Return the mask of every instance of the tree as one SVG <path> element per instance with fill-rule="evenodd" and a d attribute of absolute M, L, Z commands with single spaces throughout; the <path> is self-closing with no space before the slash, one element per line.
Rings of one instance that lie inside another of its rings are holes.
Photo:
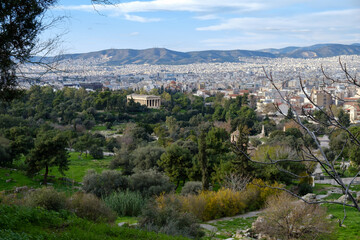
<path fill-rule="evenodd" d="M 45 28 L 42 18 L 47 9 L 57 1 L 55 0 L 13 0 L 9 1 L 2 1 L 0 5 L 0 70 L 0 100 L 5 101 L 10 101 L 19 94 L 17 87 L 17 75 L 16 71 L 19 64 L 22 64 L 29 60 L 32 52 L 35 48 L 38 40 L 37 37 Z"/>
<path fill-rule="evenodd" d="M 250 130 L 249 129 L 246 125 L 239 125 L 238 130 L 238 134 L 237 139 L 234 143 L 233 148 L 236 153 L 237 153 L 237 157 L 236 158 L 232 160 L 232 166 L 235 172 L 242 174 L 251 174 L 254 169 L 250 162 L 246 157 L 246 156 L 240 153 L 245 152 L 247 152 L 248 147 Z"/>
<path fill-rule="evenodd" d="M 357 138 L 358 135 L 353 133 L 346 125 L 346 122 L 340 121 L 331 110 L 331 108 L 323 108 L 315 103 L 306 90 L 305 82 L 299 77 L 300 89 L 301 91 L 310 103 L 317 109 L 315 112 L 310 112 L 303 109 L 301 117 L 295 110 L 295 107 L 290 100 L 292 96 L 290 95 L 285 95 L 278 87 L 278 82 L 273 78 L 272 74 L 265 71 L 264 68 L 265 75 L 279 95 L 283 103 L 287 104 L 294 114 L 293 120 L 302 131 L 304 136 L 305 134 L 314 141 L 314 143 L 319 150 L 319 155 L 314 153 L 314 149 L 306 145 L 302 147 L 295 158 L 290 157 L 286 159 L 269 159 L 269 161 L 255 161 L 245 152 L 238 149 L 249 161 L 266 165 L 278 165 L 284 162 L 296 163 L 297 162 L 303 162 L 309 165 L 314 165 L 319 164 L 323 171 L 325 171 L 329 177 L 333 179 L 343 192 L 343 194 L 347 196 L 350 202 L 330 202 L 330 203 L 353 207 L 360 211 L 360 207 L 355 197 L 349 190 L 351 186 L 355 181 L 356 177 L 360 175 L 360 171 L 357 172 L 352 179 L 349 184 L 344 183 L 341 177 L 341 169 L 337 169 L 334 163 L 338 160 L 346 146 L 347 142 L 351 142 L 355 146 L 360 147 L 360 139 Z M 317 138 L 318 131 L 321 127 L 333 131 L 339 129 L 345 132 L 347 138 L 343 145 L 342 149 L 338 155 L 333 159 L 329 159 L 324 148 L 321 146 L 320 142 Z M 359 81 L 356 79 L 355 74 L 351 74 L 348 70 L 347 66 L 339 60 L 339 62 L 341 69 L 344 74 L 344 78 L 340 79 L 335 79 L 327 75 L 322 67 L 323 76 L 324 76 L 322 84 L 332 87 L 336 86 L 338 84 L 342 84 L 354 87 L 360 87 Z M 314 121 L 317 125 L 317 127 L 313 128 L 308 125 L 304 119 Z M 300 178 L 304 177 L 285 169 L 281 169 L 294 177 Z M 306 202 L 309 202 L 285 188 L 279 188 L 301 199 Z M 324 88 L 322 91 L 326 94 L 330 94 L 335 100 L 338 96 L 334 96 Z M 316 203 L 329 203 L 329 201 L 323 200 Z M 345 215 L 341 223 L 345 220 Z"/>
<path fill-rule="evenodd" d="M 181 147 L 175 143 L 174 143 L 170 145 L 170 146 L 166 148 L 166 153 L 162 154 L 160 160 L 158 161 L 158 165 L 163 168 L 165 172 L 173 182 L 176 182 L 176 189 L 179 185 L 181 180 L 185 183 L 188 177 L 187 175 L 187 171 L 191 166 L 191 157 L 189 151 L 186 149 Z"/>
<path fill-rule="evenodd" d="M 198 160 L 200 165 L 202 176 L 202 189 L 204 190 L 208 190 L 209 186 L 209 182 L 208 159 L 206 153 L 207 146 L 206 145 L 206 134 L 204 130 L 203 129 L 200 133 L 200 135 L 198 141 Z"/>
<path fill-rule="evenodd" d="M 144 147 L 138 147 L 132 154 L 132 160 L 136 171 L 143 170 L 147 170 L 151 169 L 156 168 L 158 167 L 157 162 L 165 151 L 165 149 L 164 148 L 150 145 L 148 145 Z"/>
<path fill-rule="evenodd" d="M 338 115 L 338 120 L 340 124 L 346 127 L 349 127 L 350 125 L 350 115 L 348 113 L 344 113 L 346 112 L 342 109 L 340 109 Z"/>
<path fill-rule="evenodd" d="M 51 131 L 42 132 L 37 135 L 35 142 L 35 146 L 30 152 L 26 159 L 26 163 L 29 165 L 27 170 L 29 174 L 34 174 L 39 172 L 45 168 L 44 179 L 44 184 L 47 185 L 47 179 L 50 167 L 57 166 L 61 174 L 64 174 L 64 170 L 68 170 L 69 161 L 68 160 L 68 154 L 66 149 L 67 145 L 66 139 L 60 134 L 53 130 Z"/>
<path fill-rule="evenodd" d="M 289 108 L 287 114 L 286 118 L 289 119 L 289 120 L 294 118 L 294 114 L 291 109 L 292 108 Z"/>

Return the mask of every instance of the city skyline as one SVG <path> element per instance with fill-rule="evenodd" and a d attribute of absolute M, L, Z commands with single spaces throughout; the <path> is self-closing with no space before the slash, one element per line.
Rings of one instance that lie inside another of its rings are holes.
<path fill-rule="evenodd" d="M 81 53 L 113 48 L 120 49 L 143 49 L 155 47 L 172 49 L 177 51 L 218 50 L 228 50 L 233 49 L 256 50 L 267 48 L 280 48 L 290 46 L 307 46 L 320 43 L 333 43 L 348 44 L 360 42 L 360 4 L 357 0 L 333 1 L 314 1 L 302 0 L 290 1 L 276 0 L 269 3 L 263 0 L 249 1 L 220 1 L 180 0 L 126 1 L 119 1 L 113 5 L 92 5 L 90 0 L 80 0 L 75 2 L 68 0 L 60 0 L 47 15 L 52 16 L 67 16 L 66 20 L 62 22 L 42 36 L 44 39 L 62 31 L 67 33 L 61 38 L 63 42 L 61 46 L 66 53 Z"/>

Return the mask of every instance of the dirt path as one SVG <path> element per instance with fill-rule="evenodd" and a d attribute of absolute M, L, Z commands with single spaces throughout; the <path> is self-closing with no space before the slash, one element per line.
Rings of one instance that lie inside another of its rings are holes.
<path fill-rule="evenodd" d="M 256 216 L 260 213 L 262 212 L 260 211 L 251 211 L 253 212 L 248 212 L 244 214 L 237 215 L 230 217 L 226 217 L 218 219 L 212 220 L 205 223 L 215 223 L 219 221 L 227 221 L 239 218 L 247 218 Z"/>
<path fill-rule="evenodd" d="M 257 216 L 262 211 L 251 211 L 253 212 L 248 212 L 244 214 L 237 215 L 230 217 L 226 217 L 209 221 L 204 223 L 205 224 L 200 224 L 201 227 L 205 229 L 213 232 L 217 232 L 218 230 L 215 226 L 209 225 L 220 221 L 228 221 L 239 218 L 247 218 Z"/>

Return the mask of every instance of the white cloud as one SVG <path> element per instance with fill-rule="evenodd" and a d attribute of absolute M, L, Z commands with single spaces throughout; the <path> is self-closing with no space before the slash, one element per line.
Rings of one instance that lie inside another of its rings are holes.
<path fill-rule="evenodd" d="M 360 15 L 360 9 L 349 9 L 351 10 L 319 12 L 319 13 L 306 14 L 288 17 L 279 17 L 257 18 L 253 17 L 235 18 L 228 19 L 219 24 L 197 28 L 198 31 L 210 31 L 233 30 L 261 31 L 268 32 L 282 31 L 287 32 L 307 32 L 325 29 L 329 30 L 332 29 L 359 29 Z"/>
<path fill-rule="evenodd" d="M 131 21 L 144 23 L 149 22 L 156 22 L 161 20 L 162 19 L 156 18 L 146 18 L 139 16 L 127 14 L 124 14 L 125 19 Z"/>
<path fill-rule="evenodd" d="M 199 12 L 213 12 L 226 10 L 237 11 L 254 11 L 262 9 L 265 7 L 265 4 L 253 1 L 247 0 L 238 1 L 232 0 L 221 0 L 223 1 L 215 0 L 154 0 L 152 1 L 134 1 L 110 5 L 98 5 L 100 4 L 89 5 L 58 6 L 54 9 L 74 10 L 87 11 L 91 11 L 95 8 L 99 11 L 112 11 L 124 13 L 148 12 L 161 11 L 176 11 Z"/>
<path fill-rule="evenodd" d="M 131 36 L 136 36 L 140 34 L 139 32 L 132 32 L 128 35 Z"/>
<path fill-rule="evenodd" d="M 195 19 L 202 20 L 209 20 L 220 19 L 220 17 L 214 14 L 206 14 L 208 15 L 203 15 L 194 17 Z"/>

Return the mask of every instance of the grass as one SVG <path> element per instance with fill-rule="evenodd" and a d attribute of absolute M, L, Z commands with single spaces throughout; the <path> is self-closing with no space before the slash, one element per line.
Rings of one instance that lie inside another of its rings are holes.
<path fill-rule="evenodd" d="M 135 217 L 131 217 L 125 216 L 123 217 L 118 217 L 116 221 L 116 225 L 117 224 L 121 222 L 124 222 L 129 224 L 133 224 L 138 222 L 138 219 Z"/>
<path fill-rule="evenodd" d="M 188 238 L 170 236 L 162 234 L 153 233 L 131 228 L 114 226 L 106 223 L 96 223 L 76 217 L 75 215 L 65 211 L 57 212 L 44 210 L 40 208 L 32 208 L 21 206 L 10 206 L 0 205 L 0 223 L 1 227 L 0 234 L 0 239 L 32 239 L 67 240 L 71 239 L 78 240 L 96 240 L 119 239 L 140 239 L 138 240 L 148 239 L 171 240 L 169 239 L 184 240 Z"/>
<path fill-rule="evenodd" d="M 342 196 L 344 194 L 335 193 L 333 193 L 323 199 L 324 200 L 336 200 Z"/>
<path fill-rule="evenodd" d="M 93 169 L 99 173 L 108 168 L 109 165 L 113 157 L 111 156 L 98 160 L 94 160 L 90 155 L 85 156 L 84 153 L 80 158 L 79 153 L 75 152 L 68 153 L 70 157 L 69 159 L 70 163 L 69 170 L 65 172 L 65 177 L 69 178 L 77 182 L 81 182 L 83 178 L 89 169 Z M 16 171 L 10 169 L 0 168 L 0 191 L 5 190 L 10 190 L 14 188 L 14 187 L 25 186 L 36 188 L 41 186 L 40 184 L 43 178 L 44 170 L 41 171 L 40 174 L 33 177 L 28 177 L 25 171 L 18 170 Z M 51 167 L 49 170 L 49 182 L 53 184 L 56 189 L 67 191 L 75 191 L 72 189 L 73 185 L 77 186 L 77 184 L 64 183 L 56 179 L 60 177 L 64 177 L 59 171 L 57 167 Z M 21 165 L 24 159 L 17 161 L 17 164 Z M 12 178 L 12 181 L 7 183 L 5 181 Z"/>
<path fill-rule="evenodd" d="M 360 238 L 360 212 L 358 211 L 354 208 L 346 207 L 346 214 L 347 216 L 344 223 L 345 227 L 336 227 L 335 235 L 335 239 L 342 240 L 349 240 L 347 239 L 355 240 L 359 240 Z M 333 215 L 335 219 L 341 219 L 342 221 L 344 214 L 344 210 L 343 206 L 332 204 L 326 204 L 327 209 L 328 213 Z"/>
<path fill-rule="evenodd" d="M 315 184 L 315 186 L 313 188 L 313 193 L 319 195 L 323 195 L 327 194 L 328 188 L 333 187 L 335 187 L 329 184 Z"/>
<path fill-rule="evenodd" d="M 91 130 L 92 132 L 101 131 L 107 131 L 116 133 L 118 131 L 122 132 L 125 128 L 126 127 L 126 123 L 122 123 L 124 124 L 120 124 L 112 126 L 111 125 L 111 129 L 106 129 L 108 128 L 104 125 L 98 125 L 94 126 Z"/>
<path fill-rule="evenodd" d="M 14 188 L 15 187 L 23 186 L 34 187 L 38 187 L 40 186 L 39 182 L 38 182 L 27 176 L 25 174 L 23 171 L 14 171 L 9 169 L 1 168 L 0 169 L 0 191 L 5 190 L 10 190 Z M 12 179 L 12 181 L 7 183 L 5 181 L 10 179 Z"/>
<path fill-rule="evenodd" d="M 78 152 L 72 152 L 68 155 L 70 155 L 70 160 L 69 158 L 70 163 L 69 170 L 68 170 L 64 172 L 66 177 L 76 181 L 77 182 L 81 182 L 83 178 L 89 169 L 93 169 L 97 172 L 99 173 L 103 171 L 105 169 L 107 169 L 113 157 L 111 156 L 105 157 L 102 159 L 96 160 L 92 158 L 89 154 L 86 157 L 83 153 L 81 157 Z M 63 177 L 60 172 L 59 172 L 57 167 L 51 167 L 50 170 L 49 175 L 51 175 L 57 177 Z M 42 174 L 45 172 L 43 171 L 40 173 Z"/>
<path fill-rule="evenodd" d="M 98 125 L 94 126 L 91 130 L 92 131 L 103 131 L 107 130 L 107 127 L 103 125 Z"/>
<path fill-rule="evenodd" d="M 236 232 L 238 230 L 244 230 L 250 228 L 251 228 L 252 223 L 258 218 L 256 217 L 250 217 L 248 218 L 237 218 L 230 220 L 218 221 L 215 223 L 211 223 L 211 225 L 216 227 L 219 230 L 216 235 L 216 238 L 225 239 L 232 237 Z M 207 233 L 208 237 L 203 238 L 205 239 L 212 239 L 212 235 L 215 234 L 207 230 Z"/>

